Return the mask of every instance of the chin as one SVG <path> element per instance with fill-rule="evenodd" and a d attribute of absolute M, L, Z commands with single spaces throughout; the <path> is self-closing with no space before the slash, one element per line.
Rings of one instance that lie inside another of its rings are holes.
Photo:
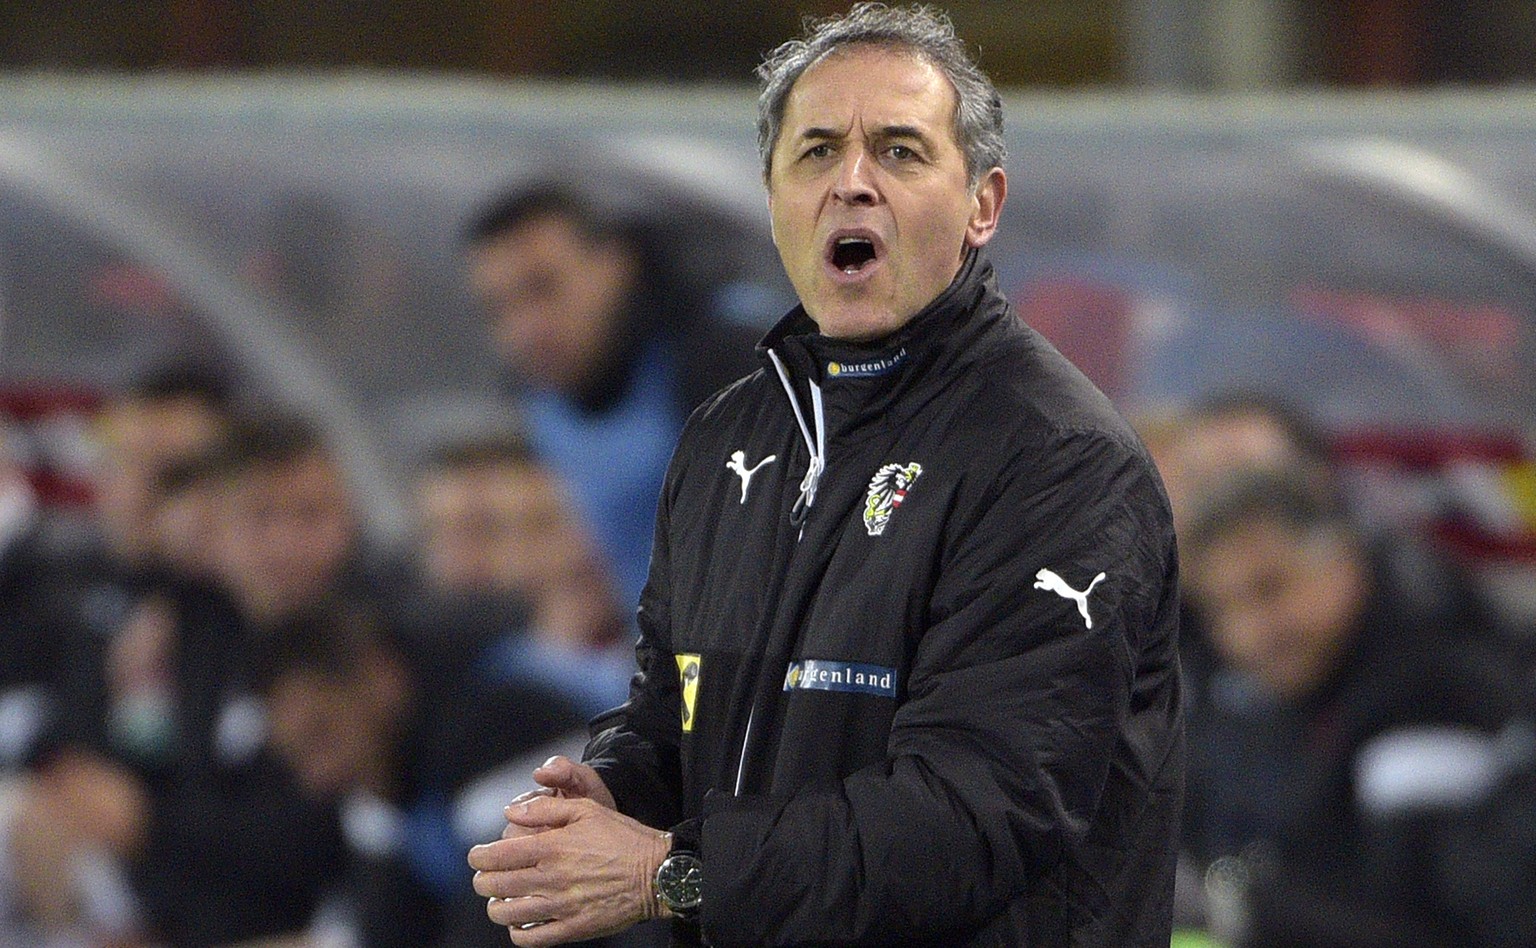
<path fill-rule="evenodd" d="M 816 320 L 821 335 L 846 341 L 861 342 L 876 340 L 897 330 L 904 322 L 885 312 L 874 312 L 855 310 L 833 310 L 828 316 Z"/>

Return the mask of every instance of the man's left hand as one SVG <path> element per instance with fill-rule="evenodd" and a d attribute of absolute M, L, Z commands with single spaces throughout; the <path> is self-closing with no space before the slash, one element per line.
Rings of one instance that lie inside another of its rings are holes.
<path fill-rule="evenodd" d="M 473 847 L 468 862 L 475 869 L 474 890 L 490 899 L 488 915 L 495 923 L 509 927 L 513 944 L 533 948 L 613 934 L 643 920 L 657 917 L 659 910 L 653 891 L 654 874 L 669 852 L 669 836 L 590 800 L 541 796 L 511 805 L 506 811 L 509 823 L 535 832 Z"/>

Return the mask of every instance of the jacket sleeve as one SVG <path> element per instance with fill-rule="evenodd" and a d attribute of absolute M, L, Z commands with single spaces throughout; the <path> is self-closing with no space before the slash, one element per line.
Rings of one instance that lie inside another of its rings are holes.
<path fill-rule="evenodd" d="M 1156 783 L 1169 755 L 1166 739 L 1139 736 L 1129 724 L 1143 649 L 1172 652 L 1176 627 L 1166 586 L 1176 583 L 1166 499 L 1145 455 L 1112 437 L 1080 434 L 1016 456 L 989 486 L 959 500 L 949 522 L 930 609 L 882 762 L 854 773 L 836 785 L 784 799 L 717 797 L 707 802 L 702 841 L 706 871 L 703 926 L 713 943 L 903 942 L 983 930 L 1076 848 L 1107 845 L 1100 832 L 1089 838 L 1112 763 L 1144 787 Z M 1045 569 L 1078 592 L 1092 586 L 1085 618 L 1075 601 L 1039 583 Z M 1129 836 L 1134 815 L 1109 820 Z"/>
<path fill-rule="evenodd" d="M 675 460 L 660 502 L 649 574 L 640 599 L 638 617 L 640 632 L 636 648 L 638 670 L 631 682 L 628 702 L 592 720 L 592 737 L 582 757 L 599 772 L 620 811 L 651 827 L 670 827 L 681 819 L 682 782 L 680 748 L 680 688 L 670 644 L 670 550 L 668 538 L 669 509 L 679 462 Z"/>

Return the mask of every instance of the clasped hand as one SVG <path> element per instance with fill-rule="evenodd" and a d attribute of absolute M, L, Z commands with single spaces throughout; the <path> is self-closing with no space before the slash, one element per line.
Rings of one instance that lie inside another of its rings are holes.
<path fill-rule="evenodd" d="M 541 788 L 516 798 L 505 810 L 508 822 L 500 840 L 474 847 L 469 853 L 476 893 L 489 898 L 487 912 L 492 921 L 509 928 L 513 944 L 534 948 L 609 935 L 658 914 L 652 880 L 670 845 L 668 836 L 617 812 L 607 788 L 593 769 L 558 756 L 533 772 Z"/>

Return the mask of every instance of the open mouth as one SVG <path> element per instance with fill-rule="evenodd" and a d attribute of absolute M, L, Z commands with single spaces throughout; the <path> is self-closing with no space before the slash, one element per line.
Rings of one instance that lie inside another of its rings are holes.
<path fill-rule="evenodd" d="M 868 238 L 855 236 L 839 237 L 831 247 L 830 261 L 835 268 L 847 274 L 855 274 L 875 260 L 877 255 L 874 242 Z"/>

